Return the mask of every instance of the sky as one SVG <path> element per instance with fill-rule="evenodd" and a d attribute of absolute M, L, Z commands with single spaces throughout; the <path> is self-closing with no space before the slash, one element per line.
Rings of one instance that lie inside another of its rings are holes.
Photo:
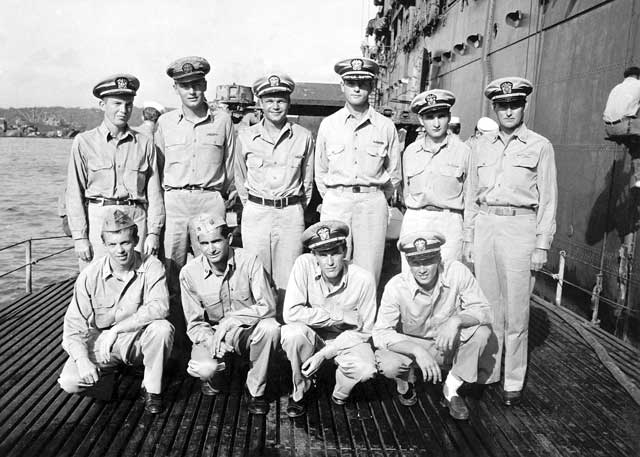
<path fill-rule="evenodd" d="M 332 65 L 339 60 L 359 55 L 367 21 L 376 13 L 371 0 L 106 0 L 2 0 L 0 11 L 0 107 L 58 106 L 75 107 L 96 107 L 98 102 L 91 93 L 94 85 L 103 78 L 118 72 L 131 73 L 140 79 L 141 85 L 135 104 L 140 107 L 144 100 L 154 100 L 166 106 L 177 106 L 178 101 L 165 70 L 169 63 L 182 56 L 197 55 L 207 58 L 213 68 L 208 78 L 207 98 L 215 99 L 215 85 L 233 83 L 250 85 L 260 76 L 275 70 L 287 72 L 297 82 L 339 82 Z"/>

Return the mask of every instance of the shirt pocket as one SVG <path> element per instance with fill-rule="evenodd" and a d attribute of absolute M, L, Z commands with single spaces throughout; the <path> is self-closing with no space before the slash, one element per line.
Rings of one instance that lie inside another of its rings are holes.
<path fill-rule="evenodd" d="M 486 154 L 485 155 L 479 154 L 477 165 L 478 181 L 478 188 L 484 188 L 491 187 L 495 184 L 498 166 L 499 156 L 493 156 Z"/>
<path fill-rule="evenodd" d="M 533 187 L 535 188 L 537 172 L 537 167 L 539 159 L 539 153 L 533 152 L 524 152 L 516 154 L 509 162 L 510 166 L 507 173 L 505 173 L 505 185 L 509 186 L 510 188 L 531 189 L 530 192 L 534 192 Z"/>
<path fill-rule="evenodd" d="M 247 155 L 246 161 L 246 165 L 248 169 L 258 169 L 263 167 L 264 163 L 264 161 L 262 157 L 256 154 L 252 153 L 251 153 Z"/>
<path fill-rule="evenodd" d="M 144 155 L 136 160 L 128 159 L 125 167 L 124 178 L 125 186 L 132 196 L 135 198 L 145 197 L 146 193 L 146 185 L 149 166 Z"/>
<path fill-rule="evenodd" d="M 230 288 L 230 294 L 232 306 L 232 310 L 244 309 L 253 306 L 254 300 L 248 283 L 235 283 Z"/>
<path fill-rule="evenodd" d="M 165 175 L 178 176 L 182 176 L 188 166 L 189 157 L 186 152 L 186 138 L 184 135 L 176 134 L 167 134 L 165 140 L 165 149 L 164 153 L 165 157 Z"/>
<path fill-rule="evenodd" d="M 92 194 L 101 194 L 99 195 L 111 194 L 115 185 L 114 179 L 115 179 L 113 167 L 112 163 L 102 160 L 90 160 L 88 164 L 88 170 L 87 187 L 92 189 Z"/>
<path fill-rule="evenodd" d="M 455 164 L 448 164 L 446 165 L 441 165 L 436 171 L 437 180 L 436 181 L 436 190 L 446 199 L 450 199 L 458 197 L 462 194 L 462 190 L 464 170 Z"/>
<path fill-rule="evenodd" d="M 425 170 L 423 165 L 417 164 L 412 164 L 411 166 L 407 167 L 406 171 L 407 191 L 410 194 L 419 194 L 424 192 L 424 182 Z"/>
<path fill-rule="evenodd" d="M 115 299 L 108 297 L 95 297 L 92 304 L 94 315 L 95 324 L 98 329 L 109 329 L 115 322 Z"/>
<path fill-rule="evenodd" d="M 364 158 L 363 170 L 365 175 L 373 177 L 378 175 L 384 164 L 384 161 L 387 155 L 387 145 L 381 142 L 379 143 L 375 142 L 365 147 L 366 154 Z"/>
<path fill-rule="evenodd" d="M 198 145 L 198 152 L 197 163 L 198 167 L 202 167 L 207 168 L 212 165 L 218 165 L 223 162 L 225 140 L 224 135 L 216 133 L 207 133 L 202 136 Z"/>
<path fill-rule="evenodd" d="M 217 323 L 224 317 L 223 306 L 221 298 L 218 294 L 203 295 L 200 302 L 205 311 L 205 319 L 210 323 Z"/>
<path fill-rule="evenodd" d="M 290 167 L 295 169 L 299 169 L 301 166 L 304 159 L 304 154 L 301 154 L 295 153 L 290 156 Z"/>
<path fill-rule="evenodd" d="M 328 162 L 328 167 L 330 171 L 343 169 L 345 165 L 344 162 L 345 150 L 345 146 L 342 144 L 328 144 L 326 150 Z"/>

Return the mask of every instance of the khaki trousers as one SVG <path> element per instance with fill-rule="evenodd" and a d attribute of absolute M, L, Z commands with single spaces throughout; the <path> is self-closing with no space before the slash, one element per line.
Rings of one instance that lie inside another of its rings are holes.
<path fill-rule="evenodd" d="M 111 351 L 111 359 L 106 363 L 102 364 L 97 362 L 97 349 L 96 341 L 102 332 L 96 330 L 90 334 L 88 343 L 89 359 L 99 368 L 108 368 L 123 364 L 128 365 L 144 365 L 143 385 L 149 393 L 159 394 L 162 390 L 162 378 L 164 365 L 170 354 L 173 342 L 174 328 L 169 322 L 163 319 L 153 321 L 143 329 L 138 331 L 118 334 Z M 77 393 L 86 389 L 81 383 L 76 362 L 69 357 L 63 368 L 58 381 L 62 389 L 70 393 Z"/>
<path fill-rule="evenodd" d="M 534 282 L 531 272 L 531 256 L 535 247 L 536 235 L 536 214 L 530 214 L 511 216 L 500 216 L 481 213 L 476 216 L 474 248 L 475 270 L 478 282 L 493 309 L 494 320 L 492 326 L 498 342 L 493 373 L 488 382 L 500 381 L 500 363 L 503 351 L 505 360 L 504 379 L 504 390 L 509 391 L 518 391 L 522 389 L 527 369 L 528 333 L 530 297 Z"/>
<path fill-rule="evenodd" d="M 310 381 L 301 374 L 301 365 L 326 344 L 328 340 L 324 340 L 311 328 L 304 324 L 298 323 L 284 325 L 281 329 L 281 344 L 291 364 L 292 369 L 293 389 L 292 396 L 294 400 L 300 401 L 310 386 Z M 347 399 L 355 385 L 373 378 L 377 371 L 373 352 L 369 343 L 362 343 L 347 349 L 339 350 L 333 362 L 337 365 L 336 376 L 336 383 L 333 394 L 336 398 L 343 400 Z"/>
<path fill-rule="evenodd" d="M 225 336 L 224 341 L 234 348 L 235 353 L 242 356 L 248 356 L 251 365 L 247 375 L 246 385 L 250 394 L 255 397 L 264 395 L 270 358 L 277 347 L 280 337 L 280 324 L 273 318 L 262 319 L 255 325 L 251 327 L 237 327 L 230 330 Z M 206 343 L 200 343 L 192 346 L 191 360 L 197 361 L 202 365 L 201 374 L 201 380 L 211 380 L 215 375 L 215 365 L 211 349 Z"/>

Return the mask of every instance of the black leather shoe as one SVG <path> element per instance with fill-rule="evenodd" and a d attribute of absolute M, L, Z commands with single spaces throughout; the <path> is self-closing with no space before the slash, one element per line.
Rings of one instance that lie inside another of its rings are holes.
<path fill-rule="evenodd" d="M 453 395 L 450 401 L 444 398 L 444 403 L 446 407 L 448 407 L 450 415 L 457 420 L 467 420 L 469 417 L 469 411 L 466 403 L 463 398 L 457 395 Z"/>
<path fill-rule="evenodd" d="M 305 397 L 298 401 L 294 401 L 293 397 L 289 396 L 288 402 L 286 410 L 288 417 L 293 418 L 299 417 L 305 415 L 306 411 Z"/>
<path fill-rule="evenodd" d="M 504 391 L 503 394 L 503 401 L 506 406 L 515 406 L 520 404 L 521 403 L 522 395 L 522 391 Z"/>
<path fill-rule="evenodd" d="M 162 395 L 153 393 L 145 392 L 145 411 L 150 414 L 159 414 L 162 410 Z"/>
<path fill-rule="evenodd" d="M 407 392 L 403 394 L 398 393 L 398 399 L 401 404 L 405 406 L 411 406 L 415 405 L 417 401 L 417 397 L 413 383 L 409 383 L 409 387 Z"/>
<path fill-rule="evenodd" d="M 201 381 L 201 391 L 202 395 L 207 396 L 214 396 L 220 393 L 220 390 L 214 387 L 211 381 Z"/>
<path fill-rule="evenodd" d="M 259 396 L 255 397 L 250 395 L 249 405 L 248 403 L 248 409 L 251 414 L 258 415 L 266 415 L 269 409 L 269 405 L 263 396 Z"/>

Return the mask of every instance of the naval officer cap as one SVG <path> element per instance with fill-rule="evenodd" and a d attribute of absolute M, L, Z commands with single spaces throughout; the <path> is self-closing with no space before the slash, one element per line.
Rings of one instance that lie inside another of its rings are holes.
<path fill-rule="evenodd" d="M 292 93 L 295 88 L 295 84 L 291 77 L 283 73 L 273 73 L 264 76 L 256 80 L 253 85 L 253 91 L 256 96 L 259 97 L 274 93 Z"/>
<path fill-rule="evenodd" d="M 202 79 L 210 72 L 210 65 L 206 59 L 196 56 L 188 56 L 176 60 L 169 65 L 166 70 L 167 75 L 179 83 L 188 82 Z"/>
<path fill-rule="evenodd" d="M 93 95 L 100 99 L 106 96 L 126 95 L 135 96 L 138 89 L 139 89 L 140 85 L 139 79 L 130 74 L 122 73 L 117 73 L 119 74 L 112 75 L 102 80 L 95 85 L 93 89 Z"/>
<path fill-rule="evenodd" d="M 412 100 L 410 108 L 415 114 L 424 114 L 433 111 L 446 109 L 449 110 L 455 103 L 455 96 L 451 91 L 439 89 L 432 89 L 419 94 Z"/>
<path fill-rule="evenodd" d="M 226 220 L 219 216 L 207 213 L 201 213 L 194 218 L 193 223 L 195 229 L 196 235 L 213 233 L 217 230 L 223 227 L 227 226 Z"/>
<path fill-rule="evenodd" d="M 488 84 L 484 92 L 485 96 L 494 102 L 505 102 L 523 100 L 533 91 L 533 86 L 531 82 L 524 78 L 518 77 L 503 77 L 495 80 Z"/>
<path fill-rule="evenodd" d="M 446 241 L 444 235 L 436 231 L 424 231 L 420 232 L 415 232 L 404 235 L 398 240 L 397 245 L 398 249 L 405 254 L 407 261 L 413 260 L 430 261 L 439 261 L 440 255 L 441 247 Z"/>
<path fill-rule="evenodd" d="M 308 249 L 320 251 L 331 249 L 344 243 L 349 234 L 349 228 L 345 223 L 338 221 L 330 221 L 322 221 L 312 225 L 303 232 L 302 237 L 302 242 Z"/>
<path fill-rule="evenodd" d="M 107 212 L 104 218 L 102 226 L 102 232 L 117 232 L 131 227 L 136 226 L 135 222 L 125 213 L 119 209 L 115 209 L 115 210 Z"/>
<path fill-rule="evenodd" d="M 378 64 L 373 60 L 361 57 L 342 60 L 334 65 L 334 71 L 341 76 L 343 80 L 360 80 L 373 79 L 377 77 L 379 69 Z"/>

